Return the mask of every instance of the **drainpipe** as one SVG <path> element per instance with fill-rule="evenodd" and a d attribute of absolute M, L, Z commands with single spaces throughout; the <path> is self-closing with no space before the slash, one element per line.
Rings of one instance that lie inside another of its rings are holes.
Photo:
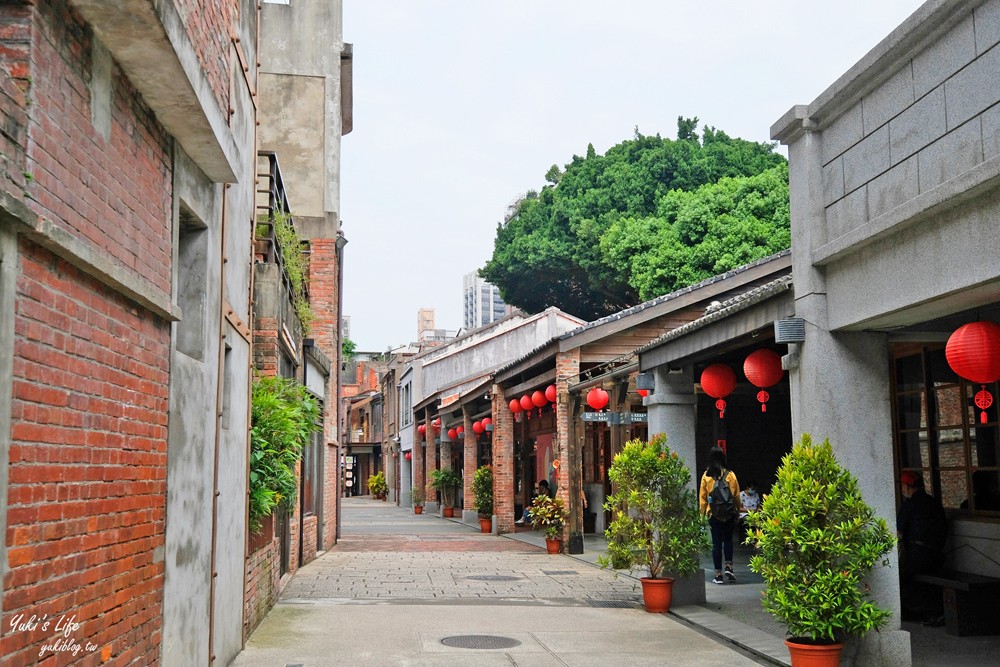
<path fill-rule="evenodd" d="M 342 375 L 341 371 L 343 338 L 342 331 L 343 279 L 344 271 L 344 248 L 348 242 L 341 229 L 338 233 L 336 244 L 336 253 L 338 277 L 337 284 L 337 300 L 336 347 L 335 351 L 336 361 L 336 392 L 334 401 L 337 411 L 337 419 L 334 427 L 339 437 L 344 438 L 340 431 L 341 410 L 343 406 L 341 401 L 342 387 Z M 334 493 L 336 501 L 335 541 L 340 539 L 342 526 L 341 477 L 340 461 L 344 442 L 342 438 L 337 446 L 336 456 L 337 478 L 338 482 Z"/>

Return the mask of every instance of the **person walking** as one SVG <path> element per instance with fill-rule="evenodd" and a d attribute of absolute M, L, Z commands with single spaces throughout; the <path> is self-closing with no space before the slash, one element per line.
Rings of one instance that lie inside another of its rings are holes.
<path fill-rule="evenodd" d="M 717 446 L 710 449 L 708 465 L 700 483 L 699 504 L 702 512 L 708 516 L 712 539 L 712 552 L 715 575 L 712 583 L 721 584 L 737 580 L 733 571 L 733 530 L 741 510 L 740 489 L 736 475 L 728 469 L 725 452 Z M 725 569 L 723 570 L 723 555 L 725 559 Z"/>

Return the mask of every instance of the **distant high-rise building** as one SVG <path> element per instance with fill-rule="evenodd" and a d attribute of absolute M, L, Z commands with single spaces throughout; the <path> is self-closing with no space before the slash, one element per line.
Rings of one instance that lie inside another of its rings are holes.
<path fill-rule="evenodd" d="M 511 311 L 510 307 L 501 298 L 499 288 L 483 280 L 476 272 L 465 274 L 463 281 L 464 319 L 463 326 L 467 329 L 474 329 L 501 319 Z"/>

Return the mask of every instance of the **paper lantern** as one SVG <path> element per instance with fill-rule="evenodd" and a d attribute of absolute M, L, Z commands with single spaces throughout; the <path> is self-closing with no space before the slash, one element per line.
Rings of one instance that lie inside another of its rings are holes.
<path fill-rule="evenodd" d="M 479 421 L 473 422 L 472 428 L 473 432 L 478 435 L 484 431 L 484 425 Z"/>
<path fill-rule="evenodd" d="M 778 383 L 784 377 L 784 370 L 781 366 L 781 357 L 774 351 L 767 349 L 758 349 L 746 357 L 744 364 L 744 373 L 751 384 L 761 389 L 756 396 L 761 405 L 761 411 L 766 413 L 766 403 L 769 398 L 769 394 L 765 389 Z"/>
<path fill-rule="evenodd" d="M 483 427 L 485 431 L 489 432 L 493 431 L 493 427 L 492 418 L 486 417 L 481 422 Z"/>
<path fill-rule="evenodd" d="M 549 402 L 555 403 L 557 396 L 557 388 L 554 384 L 548 386 L 545 390 L 544 394 L 546 398 Z"/>
<path fill-rule="evenodd" d="M 408 461 L 412 460 L 412 453 L 411 451 L 407 451 L 405 454 L 405 459 Z"/>
<path fill-rule="evenodd" d="M 458 433 L 456 429 L 455 428 L 452 428 L 448 429 L 447 434 L 449 439 L 454 441 L 457 437 Z"/>
<path fill-rule="evenodd" d="M 426 425 L 424 424 L 420 424 L 417 429 L 419 434 L 422 436 L 425 434 L 426 430 Z"/>
<path fill-rule="evenodd" d="M 607 392 L 599 387 L 595 387 L 588 392 L 586 400 L 588 405 L 595 410 L 601 410 L 608 404 L 609 400 Z"/>
<path fill-rule="evenodd" d="M 526 394 L 520 398 L 520 404 L 523 410 L 528 411 L 535 407 L 530 395 Z"/>
<path fill-rule="evenodd" d="M 521 405 L 518 399 L 512 399 L 509 404 L 509 408 L 512 413 L 516 415 L 522 411 Z"/>
<path fill-rule="evenodd" d="M 987 409 L 993 405 L 993 398 L 985 385 L 1000 379 L 1000 326 L 990 321 L 981 321 L 967 324 L 960 327 L 950 336 L 945 349 L 946 358 L 953 371 L 964 379 L 981 385 L 981 390 L 974 395 L 974 403 L 981 410 L 980 419 L 981 423 L 987 423 Z"/>
<path fill-rule="evenodd" d="M 641 397 L 647 397 L 649 394 L 649 390 L 643 389 L 638 389 L 637 392 Z"/>
<path fill-rule="evenodd" d="M 700 380 L 701 388 L 710 396 L 717 399 L 715 406 L 719 411 L 720 418 L 724 418 L 724 412 L 726 405 L 724 397 L 730 394 L 736 386 L 736 376 L 734 371 L 725 364 L 712 364 L 703 370 Z"/>
<path fill-rule="evenodd" d="M 461 435 L 465 433 L 464 425 L 459 425 L 456 430 L 459 435 Z"/>
<path fill-rule="evenodd" d="M 531 399 L 534 406 L 539 408 L 543 407 L 548 404 L 548 400 L 542 391 L 537 390 L 531 395 Z"/>
<path fill-rule="evenodd" d="M 441 426 L 441 421 L 439 417 L 432 422 L 432 427 L 436 430 L 440 430 Z"/>

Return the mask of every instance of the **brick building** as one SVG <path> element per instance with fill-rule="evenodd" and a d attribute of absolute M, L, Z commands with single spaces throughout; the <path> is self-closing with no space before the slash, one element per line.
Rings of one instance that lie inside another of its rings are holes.
<path fill-rule="evenodd" d="M 275 106 L 265 105 L 265 76 L 258 77 L 258 29 L 279 25 L 287 15 L 263 18 L 255 1 L 54 0 L 0 3 L 0 307 L 0 497 L 1 655 L 12 664 L 73 663 L 197 665 L 228 664 L 243 647 L 246 556 L 248 403 L 252 358 L 251 270 L 258 132 L 277 125 Z M 304 234 L 311 242 L 316 324 L 315 344 L 330 360 L 339 360 L 340 236 L 336 197 L 326 197 L 319 215 L 304 211 Z M 323 193 L 337 190 L 342 107 L 325 101 L 350 99 L 347 50 L 324 29 L 321 52 L 335 54 L 318 111 L 330 124 L 319 160 L 328 166 Z M 340 2 L 296 2 L 300 39 L 332 25 L 340 41 Z M 325 545 L 336 539 L 336 491 L 324 493 Z M 79 650 L 52 656 L 53 626 L 74 623 L 65 639 Z M 317 449 L 336 471 L 336 429 L 330 428 Z M 336 425 L 336 401 L 327 401 L 327 411 Z M 339 394 L 320 385 L 316 393 Z"/>

